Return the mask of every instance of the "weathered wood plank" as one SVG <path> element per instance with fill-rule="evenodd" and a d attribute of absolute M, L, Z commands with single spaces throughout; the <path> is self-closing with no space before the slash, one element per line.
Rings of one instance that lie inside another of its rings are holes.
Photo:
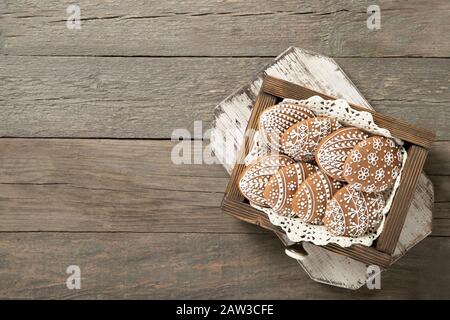
<path fill-rule="evenodd" d="M 430 175 L 445 175 L 450 176 L 450 141 L 435 141 L 432 145 L 426 162 L 424 168 L 425 172 Z"/>
<path fill-rule="evenodd" d="M 430 175 L 429 177 L 433 184 L 435 189 L 435 202 L 449 202 L 450 200 L 450 175 Z"/>
<path fill-rule="evenodd" d="M 0 61 L 2 95 L 0 99 L 2 125 L 0 131 L 0 136 L 89 137 L 151 138 L 169 138 L 175 128 L 186 128 L 193 132 L 193 121 L 202 119 L 206 130 L 212 118 L 214 106 L 243 80 L 250 78 L 265 64 L 264 59 L 203 59 L 85 58 L 2 57 Z"/>
<path fill-rule="evenodd" d="M 219 207 L 229 177 L 220 165 L 174 165 L 171 160 L 171 151 L 174 143 L 168 141 L 104 140 L 40 140 L 0 139 L 0 146 L 0 230 L 53 230 L 59 231 L 87 229 L 91 231 L 105 230 L 171 232 L 183 231 L 192 232 L 216 232 L 246 230 L 255 230 L 222 214 Z"/>
<path fill-rule="evenodd" d="M 449 218 L 445 218 L 437 219 L 437 218 L 433 220 L 433 224 L 432 225 L 433 227 L 432 236 L 449 237 L 450 237 L 450 220 Z M 446 214 L 449 215 L 449 213 L 447 210 Z M 448 205 L 448 202 L 444 204 Z"/>
<path fill-rule="evenodd" d="M 315 283 L 300 268 L 294 260 L 284 255 L 281 243 L 274 241 L 272 234 L 245 235 L 229 234 L 141 234 L 55 233 L 0 233 L 0 283 L 0 298 L 7 298 L 149 298 L 258 299 L 321 298 L 369 299 L 376 298 L 392 299 L 397 298 L 449 298 L 450 238 L 428 238 L 415 247 L 381 276 L 381 290 L 370 290 L 363 288 L 357 291 L 344 290 Z M 81 290 L 67 290 L 65 283 L 67 277 L 66 268 L 70 265 L 78 265 L 81 270 Z"/>
<path fill-rule="evenodd" d="M 176 142 L 166 141 L 136 140 L 57 139 L 5 139 L 0 139 L 0 231 L 78 231 L 182 232 L 257 233 L 264 232 L 259 228 L 242 222 L 221 213 L 220 206 L 229 176 L 221 165 L 174 165 L 171 160 L 171 151 Z M 435 199 L 450 202 L 448 176 L 430 176 L 435 185 Z M 450 227 L 445 221 L 435 220 L 434 227 L 438 235 L 450 235 Z M 448 204 L 437 203 L 436 218 L 450 219 Z M 450 141 L 444 147 L 441 143 L 440 148 L 450 148 Z M 440 167 L 442 162 L 437 162 L 432 165 Z"/>
<path fill-rule="evenodd" d="M 108 3 L 89 0 L 76 1 L 81 8 L 82 30 L 69 30 L 66 26 L 66 7 L 74 2 L 69 0 L 57 1 L 17 0 L 5 2 L 1 20 L 2 52 L 6 54 L 23 55 L 95 55 L 219 56 L 276 56 L 282 48 L 295 45 L 333 56 L 426 56 L 439 57 L 448 56 L 450 49 L 449 41 L 443 41 L 450 31 L 448 20 L 449 2 L 444 0 L 422 1 L 384 1 L 381 5 L 381 29 L 377 31 L 368 30 L 366 23 L 368 18 L 367 9 L 374 1 L 301 1 L 293 0 L 262 3 L 256 0 L 248 1 L 183 1 L 147 1 L 134 4 L 125 1 Z"/>
<path fill-rule="evenodd" d="M 272 59 L 260 58 L 151 58 L 33 57 L 14 57 L 4 56 L 0 61 L 0 85 L 2 92 L 0 99 L 0 136 L 43 137 L 107 137 L 130 138 L 169 138 L 174 128 L 186 128 L 193 133 L 193 121 L 202 120 L 204 129 L 210 127 L 213 116 L 212 110 L 217 103 L 243 83 L 251 78 Z M 450 98 L 448 74 L 450 70 L 450 59 L 388 59 L 346 58 L 337 60 L 359 89 L 372 103 L 378 112 L 397 117 L 424 127 L 430 127 L 436 131 L 438 140 L 450 139 L 450 132 L 446 129 L 449 120 L 448 105 Z"/>
<path fill-rule="evenodd" d="M 438 218 L 445 219 L 450 219 L 450 202 L 436 202 L 438 203 L 434 203 L 433 213 L 433 217 L 436 219 L 440 219 Z M 434 224 L 434 227 L 436 227 L 436 224 Z"/>

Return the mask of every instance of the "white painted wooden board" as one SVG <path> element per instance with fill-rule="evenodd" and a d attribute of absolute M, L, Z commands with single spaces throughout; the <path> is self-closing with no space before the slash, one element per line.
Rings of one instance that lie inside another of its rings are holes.
<path fill-rule="evenodd" d="M 335 61 L 331 58 L 294 47 L 290 47 L 279 56 L 254 79 L 248 84 L 235 92 L 219 104 L 215 110 L 214 130 L 211 136 L 211 145 L 216 155 L 230 174 L 237 154 L 240 148 L 253 104 L 261 86 L 264 74 L 280 78 L 338 98 L 342 98 L 352 103 L 373 109 Z M 365 284 L 367 266 L 360 262 L 329 251 L 318 246 L 308 243 L 303 243 L 307 256 L 297 261 L 314 281 L 351 289 L 357 289 Z M 431 227 L 433 200 L 433 185 L 423 173 L 419 180 L 417 189 L 395 252 L 396 259 L 398 259 L 431 232 Z"/>

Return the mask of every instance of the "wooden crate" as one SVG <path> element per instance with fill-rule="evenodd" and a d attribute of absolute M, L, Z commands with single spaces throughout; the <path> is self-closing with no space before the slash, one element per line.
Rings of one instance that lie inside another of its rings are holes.
<path fill-rule="evenodd" d="M 394 262 L 394 252 L 408 212 L 428 151 L 434 138 L 434 134 L 428 131 L 357 105 L 349 104 L 356 110 L 366 111 L 371 113 L 376 124 L 389 130 L 392 135 L 404 141 L 408 156 L 404 166 L 400 185 L 394 197 L 390 211 L 387 216 L 383 232 L 371 247 L 356 245 L 346 248 L 333 244 L 324 246 L 327 250 L 344 255 L 367 264 L 375 264 L 386 268 Z M 266 214 L 250 206 L 240 192 L 238 186 L 238 180 L 245 167 L 244 160 L 253 143 L 254 133 L 258 128 L 259 117 L 264 110 L 285 98 L 296 99 L 306 99 L 312 96 L 317 95 L 325 99 L 331 100 L 335 98 L 278 78 L 266 76 L 259 94 L 254 105 L 244 137 L 244 141 L 240 150 L 226 190 L 222 204 L 223 211 L 244 221 L 255 224 L 272 231 L 286 244 L 283 230 L 271 224 Z"/>

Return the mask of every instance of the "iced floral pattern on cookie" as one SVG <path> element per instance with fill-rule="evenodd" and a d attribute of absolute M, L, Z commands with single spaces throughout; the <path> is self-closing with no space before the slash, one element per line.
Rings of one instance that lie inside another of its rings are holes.
<path fill-rule="evenodd" d="M 402 155 L 400 149 L 392 139 L 379 136 L 373 136 L 357 144 L 353 149 L 351 153 L 352 155 L 345 160 L 343 177 L 350 184 L 354 184 L 356 188 L 366 192 L 381 192 L 393 186 L 400 173 L 402 162 Z"/>
<path fill-rule="evenodd" d="M 355 162 L 361 161 L 362 155 L 358 152 L 352 152 L 352 150 L 356 144 L 369 137 L 365 131 L 355 127 L 345 127 L 337 130 L 325 137 L 320 143 L 317 149 L 315 157 L 316 162 L 321 169 L 328 175 L 333 178 L 341 181 L 345 180 L 343 176 L 345 170 L 350 170 L 352 169 L 344 166 L 345 160 L 350 155 Z"/>

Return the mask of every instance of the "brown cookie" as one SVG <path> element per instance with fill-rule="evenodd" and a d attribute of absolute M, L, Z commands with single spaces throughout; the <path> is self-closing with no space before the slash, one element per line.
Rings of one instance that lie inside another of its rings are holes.
<path fill-rule="evenodd" d="M 281 145 L 283 152 L 295 160 L 300 161 L 310 161 L 314 160 L 314 156 L 318 145 L 320 141 L 332 132 L 342 127 L 337 120 L 328 117 L 324 117 L 320 117 L 310 118 L 302 121 L 290 127 L 283 135 L 281 141 Z"/>
<path fill-rule="evenodd" d="M 340 236 L 358 237 L 366 234 L 369 229 L 377 227 L 382 219 L 382 211 L 385 205 L 385 200 L 382 193 L 368 193 L 357 190 L 351 185 L 347 185 L 338 191 L 331 200 L 328 201 L 325 214 L 323 221 L 328 230 L 335 235 Z"/>
<path fill-rule="evenodd" d="M 259 122 L 259 130 L 264 142 L 273 150 L 277 150 L 280 151 L 280 140 L 284 132 L 290 127 L 296 123 L 311 117 L 315 117 L 314 113 L 308 109 L 302 106 L 293 104 L 287 104 L 281 103 L 267 109 L 261 114 Z"/>
<path fill-rule="evenodd" d="M 301 163 L 295 163 L 281 168 L 275 175 L 271 177 L 264 191 L 264 197 L 268 205 L 276 212 L 281 215 L 288 216 L 292 215 L 292 199 L 300 184 L 310 175 L 318 170 L 318 167 L 308 163 L 303 162 Z"/>
<path fill-rule="evenodd" d="M 356 144 L 368 138 L 368 134 L 362 130 L 354 127 L 345 127 L 337 130 L 328 135 L 320 142 L 315 155 L 315 159 L 321 170 L 334 179 L 344 181 L 343 172 L 344 163 L 348 155 L 352 150 Z"/>
<path fill-rule="evenodd" d="M 383 191 L 393 186 L 400 172 L 402 155 L 400 149 L 392 139 L 379 136 L 373 136 L 358 143 L 352 150 L 345 161 L 344 168 L 344 178 L 349 184 L 353 184 L 355 188 L 367 192 L 378 192 Z"/>
<path fill-rule="evenodd" d="M 294 215 L 306 222 L 314 224 L 321 224 L 325 214 L 326 204 L 328 200 L 332 198 L 334 193 L 342 187 L 342 183 L 329 177 L 321 171 L 317 171 L 317 172 L 309 176 L 299 187 L 293 198 L 292 211 Z"/>
<path fill-rule="evenodd" d="M 268 206 L 264 198 L 264 190 L 271 177 L 275 174 L 283 167 L 294 163 L 294 161 L 288 157 L 283 155 L 269 155 L 261 158 L 246 167 L 239 180 L 239 188 L 242 194 L 250 201 L 261 206 Z"/>

